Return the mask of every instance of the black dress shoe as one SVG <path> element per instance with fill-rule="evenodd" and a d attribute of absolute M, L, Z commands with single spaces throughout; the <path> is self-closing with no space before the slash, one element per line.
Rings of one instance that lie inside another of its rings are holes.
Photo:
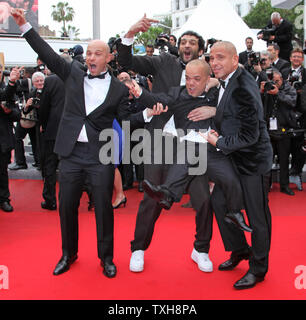
<path fill-rule="evenodd" d="M 228 213 L 226 214 L 224 219 L 226 222 L 234 224 L 239 228 L 244 231 L 251 232 L 253 231 L 246 223 L 244 219 L 244 217 L 242 213 L 240 212 L 236 212 L 238 213 Z"/>
<path fill-rule="evenodd" d="M 41 206 L 43 209 L 50 210 L 52 211 L 57 210 L 57 205 L 55 204 L 50 204 L 45 201 L 43 201 L 42 203 L 41 201 Z"/>
<path fill-rule="evenodd" d="M 5 202 L 0 203 L 0 207 L 3 211 L 8 212 L 13 212 L 13 208 L 10 203 L 9 201 L 5 201 Z"/>
<path fill-rule="evenodd" d="M 263 281 L 264 279 L 264 277 L 259 277 L 255 275 L 250 272 L 247 272 L 246 275 L 239 280 L 234 284 L 234 288 L 238 290 L 241 290 L 250 288 L 254 287 L 257 283 Z"/>
<path fill-rule="evenodd" d="M 9 167 L 10 170 L 16 170 L 14 171 L 19 170 L 24 170 L 28 168 L 26 164 L 19 164 L 15 163 L 14 165 L 10 166 Z"/>
<path fill-rule="evenodd" d="M 106 277 L 110 278 L 114 278 L 116 276 L 117 270 L 115 264 L 112 262 L 102 262 L 101 260 L 101 265 L 103 268 L 103 273 Z"/>
<path fill-rule="evenodd" d="M 169 191 L 165 188 L 161 186 L 155 186 L 148 181 L 149 180 L 144 180 L 143 183 L 143 187 L 145 192 L 152 198 L 158 202 L 161 207 L 167 210 L 169 210 L 171 207 L 173 203 L 173 199 Z"/>
<path fill-rule="evenodd" d="M 60 260 L 56 266 L 53 272 L 53 275 L 59 275 L 69 270 L 69 269 L 71 265 L 78 257 L 77 255 L 71 256 L 73 257 L 69 257 L 65 255 L 63 256 L 62 256 Z"/>
<path fill-rule="evenodd" d="M 227 271 L 232 270 L 243 260 L 249 260 L 251 254 L 250 251 L 247 252 L 239 254 L 232 253 L 230 259 L 219 265 L 218 269 L 221 271 Z"/>
<path fill-rule="evenodd" d="M 281 187 L 280 190 L 280 192 L 284 193 L 288 195 L 294 196 L 295 194 L 292 189 L 291 189 L 287 186 L 283 187 Z"/>
<path fill-rule="evenodd" d="M 140 181 L 138 185 L 138 191 L 140 192 L 144 192 L 143 185 L 143 181 Z"/>

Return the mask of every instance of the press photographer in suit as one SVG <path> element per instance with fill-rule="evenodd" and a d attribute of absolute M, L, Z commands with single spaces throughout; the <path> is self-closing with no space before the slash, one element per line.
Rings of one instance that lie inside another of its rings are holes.
<path fill-rule="evenodd" d="M 14 99 L 14 95 L 16 92 L 16 82 L 20 76 L 20 72 L 21 68 L 13 68 L 10 74 L 9 82 L 5 89 L 0 89 L 0 207 L 3 211 L 8 212 L 12 212 L 13 208 L 10 202 L 9 182 L 7 169 L 9 164 L 11 160 L 11 151 L 14 147 L 13 122 L 20 120 L 20 112 L 18 107 L 15 103 Z"/>
<path fill-rule="evenodd" d="M 290 59 L 291 63 L 291 67 L 289 76 L 288 80 L 290 85 L 296 89 L 297 95 L 296 111 L 301 114 L 299 121 L 302 129 L 306 129 L 306 106 L 305 102 L 306 84 L 306 70 L 303 65 L 304 59 L 304 54 L 302 48 L 295 48 L 291 53 Z M 302 176 L 303 167 L 305 162 L 305 155 L 302 148 L 304 141 L 304 133 L 297 133 L 291 140 L 291 149 L 292 157 L 291 161 L 290 178 L 290 182 L 295 182 L 300 192 L 303 188 L 301 175 Z"/>
<path fill-rule="evenodd" d="M 267 41 L 267 44 L 273 43 L 277 43 L 280 49 L 279 57 L 288 61 L 290 61 L 290 54 L 293 48 L 292 43 L 293 31 L 293 27 L 291 23 L 281 17 L 281 15 L 277 12 L 273 12 L 271 15 L 271 20 L 266 27 L 261 30 L 257 35 L 258 39 L 263 39 L 261 40 Z"/>
<path fill-rule="evenodd" d="M 267 97 L 265 108 L 266 108 L 266 120 L 272 144 L 274 144 L 279 158 L 280 170 L 280 191 L 288 195 L 294 195 L 294 193 L 289 186 L 289 157 L 291 150 L 291 137 L 287 131 L 292 127 L 292 123 L 290 123 L 291 113 L 295 107 L 297 96 L 296 90 L 288 84 L 287 80 L 283 80 L 281 73 L 278 71 L 273 71 L 273 81 L 270 85 L 270 89 L 265 89 L 266 82 L 262 82 L 261 87 L 261 93 Z"/>

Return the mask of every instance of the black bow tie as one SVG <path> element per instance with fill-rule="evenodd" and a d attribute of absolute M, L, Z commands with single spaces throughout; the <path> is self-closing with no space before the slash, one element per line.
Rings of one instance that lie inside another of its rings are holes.
<path fill-rule="evenodd" d="M 105 79 L 105 77 L 108 72 L 105 72 L 105 73 L 98 75 L 94 76 L 90 74 L 88 74 L 88 79 L 95 79 L 96 78 L 101 79 Z"/>
<path fill-rule="evenodd" d="M 223 80 L 219 79 L 220 84 L 223 88 L 224 90 L 226 87 L 226 82 Z"/>

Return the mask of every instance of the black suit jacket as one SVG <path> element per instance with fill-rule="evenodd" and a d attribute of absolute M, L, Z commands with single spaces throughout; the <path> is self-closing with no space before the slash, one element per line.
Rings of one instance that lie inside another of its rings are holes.
<path fill-rule="evenodd" d="M 242 51 L 244 52 L 240 52 L 239 55 L 239 63 L 243 65 L 245 65 L 247 63 L 248 59 L 248 51 Z"/>
<path fill-rule="evenodd" d="M 57 135 L 58 128 L 63 111 L 64 107 L 65 99 L 65 88 L 63 82 L 57 75 L 53 74 L 47 77 L 46 77 L 42 95 L 41 98 L 40 108 L 38 110 L 38 116 L 41 127 L 42 125 L 44 138 L 46 140 L 55 140 Z"/>
<path fill-rule="evenodd" d="M 288 77 L 290 72 L 290 68 L 291 66 L 289 62 L 288 61 L 281 58 L 279 58 L 276 64 L 271 64 L 278 70 L 279 70 L 282 75 L 284 80 L 286 80 Z"/>
<path fill-rule="evenodd" d="M 230 154 L 235 163 L 240 174 L 247 175 L 259 175 L 267 173 L 271 169 L 272 161 L 272 149 L 266 125 L 263 116 L 263 108 L 260 93 L 256 82 L 250 74 L 244 69 L 238 68 L 230 80 L 225 90 L 221 100 L 217 108 L 217 112 L 214 121 L 215 126 L 218 132 L 222 137 L 218 138 L 217 146 L 225 155 Z"/>
<path fill-rule="evenodd" d="M 84 96 L 84 78 L 87 73 L 86 67 L 77 61 L 68 62 L 57 54 L 33 29 L 23 34 L 27 41 L 33 49 L 47 65 L 49 69 L 60 77 L 65 84 L 65 104 L 61 122 L 60 122 L 55 145 L 55 152 L 62 157 L 68 157 L 71 153 L 77 140 L 83 125 L 85 125 L 91 151 L 98 162 L 99 160 L 99 151 L 106 141 L 99 141 L 99 136 L 102 130 L 112 128 L 113 121 L 115 117 L 121 118 L 126 117 L 126 111 L 129 93 L 127 87 L 114 77 L 112 76 L 109 90 L 104 103 L 88 115 L 86 115 Z"/>
<path fill-rule="evenodd" d="M 275 32 L 275 39 L 272 41 L 275 42 L 279 45 L 280 49 L 280 51 L 279 56 L 284 59 L 288 61 L 289 61 L 290 54 L 293 49 L 292 42 L 291 43 L 293 36 L 293 27 L 291 23 L 285 20 L 282 21 L 282 22 L 277 28 Z M 271 28 L 272 26 L 272 22 L 270 21 L 267 26 L 266 28 Z"/>
<path fill-rule="evenodd" d="M 203 96 L 199 97 L 193 97 L 189 95 L 187 91 L 186 86 L 182 86 L 178 87 L 174 87 L 169 90 L 168 94 L 161 93 L 157 94 L 150 93 L 147 91 L 143 92 L 142 96 L 140 97 L 140 101 L 150 107 L 159 102 L 163 103 L 164 106 L 168 106 L 168 111 L 165 115 L 165 120 L 170 119 L 171 116 L 174 115 L 174 120 L 176 129 L 182 129 L 186 135 L 188 129 L 200 130 L 201 129 L 208 129 L 212 123 L 212 119 L 203 120 L 195 122 L 188 119 L 188 114 L 193 110 L 199 107 L 203 106 L 207 106 L 216 107 L 217 103 L 218 95 L 218 90 L 216 87 L 211 89 L 208 93 L 203 94 Z M 165 124 L 160 121 L 159 120 L 157 115 L 152 121 L 157 120 L 161 124 Z"/>
<path fill-rule="evenodd" d="M 131 50 L 132 46 L 127 46 L 119 44 L 117 48 L 118 52 L 118 62 L 124 69 L 128 70 L 130 69 L 144 76 L 150 75 L 150 74 L 154 76 L 152 91 L 153 93 L 162 92 L 167 93 L 171 87 L 179 86 L 180 84 L 183 69 L 183 65 L 180 63 L 180 59 L 175 56 L 170 54 L 164 53 L 158 56 L 133 56 Z"/>
<path fill-rule="evenodd" d="M 18 107 L 15 103 L 13 99 L 16 88 L 16 86 L 12 86 L 8 85 L 5 89 L 0 89 L 0 102 L 5 101 L 7 102 L 9 107 L 11 108 L 12 112 L 7 115 L 0 106 L 0 152 L 6 152 L 10 151 L 14 148 L 14 144 L 13 123 L 20 120 L 20 111 Z"/>

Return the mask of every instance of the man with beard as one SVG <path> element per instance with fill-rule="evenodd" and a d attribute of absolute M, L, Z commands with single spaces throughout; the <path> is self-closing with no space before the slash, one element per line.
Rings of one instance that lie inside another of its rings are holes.
<path fill-rule="evenodd" d="M 146 15 L 131 27 L 118 46 L 118 61 L 121 66 L 128 70 L 133 70 L 144 76 L 151 74 L 154 78 L 152 90 L 153 93 L 168 92 L 170 88 L 185 85 L 185 66 L 189 61 L 200 58 L 204 51 L 204 41 L 202 37 L 193 31 L 188 31 L 182 34 L 178 41 L 179 57 L 165 53 L 153 57 L 143 56 L 133 56 L 131 50 L 134 36 L 139 32 L 146 32 L 156 20 L 148 19 Z M 190 194 L 193 207 L 196 211 L 196 233 L 194 247 L 197 256 L 196 257 L 199 269 L 205 272 L 212 272 L 212 264 L 209 259 L 208 254 L 212 230 L 211 226 L 212 220 L 212 213 L 210 205 L 209 194 L 207 191 L 209 187 L 207 182 L 199 176 L 193 179 L 188 188 L 188 193 Z M 143 271 L 144 265 L 144 252 L 150 245 L 152 238 L 155 224 L 163 208 L 145 192 L 138 211 L 134 239 L 131 243 L 132 256 L 130 262 L 130 270 L 133 272 L 139 272 Z M 144 164 L 144 178 L 156 185 L 162 185 L 170 165 L 163 161 L 159 164 L 154 163 L 155 154 L 163 155 L 165 150 L 166 141 L 168 137 L 164 137 L 161 144 L 160 142 L 157 147 L 151 140 L 151 165 Z M 202 106 L 192 110 L 188 115 L 188 119 L 192 121 L 204 120 L 215 115 L 215 108 Z M 162 129 L 172 121 L 166 117 L 154 118 L 146 127 L 153 138 L 154 129 Z"/>

